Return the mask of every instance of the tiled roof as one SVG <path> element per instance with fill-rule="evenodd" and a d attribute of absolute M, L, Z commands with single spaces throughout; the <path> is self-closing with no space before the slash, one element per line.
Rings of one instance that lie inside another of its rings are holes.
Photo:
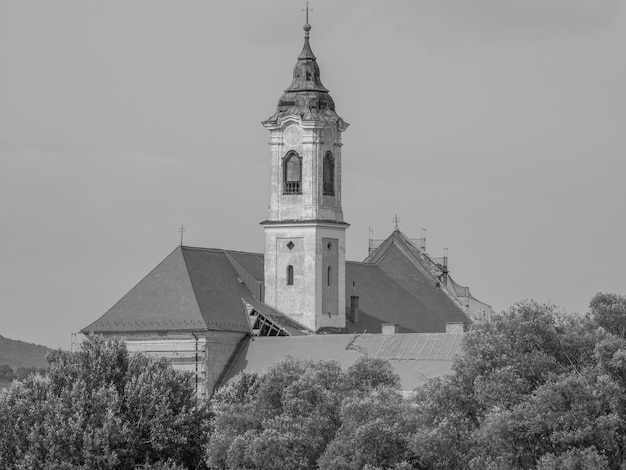
<path fill-rule="evenodd" d="M 350 331 L 381 332 L 381 323 L 397 323 L 401 332 L 445 332 L 447 322 L 468 322 L 467 318 L 460 309 L 449 300 L 447 296 L 426 279 L 405 259 L 392 250 L 393 262 L 398 264 L 396 272 L 407 276 L 410 280 L 404 281 L 397 276 L 391 277 L 389 272 L 394 269 L 393 265 L 386 266 L 388 273 L 381 266 L 351 262 L 346 263 L 347 306 L 350 301 L 349 296 L 354 292 L 359 298 L 360 319 L 359 324 L 348 322 L 347 327 Z"/>
<path fill-rule="evenodd" d="M 137 331 L 206 330 L 249 331 L 247 315 L 241 299 L 254 304 L 256 308 L 293 335 L 305 329 L 286 315 L 290 312 L 278 312 L 260 302 L 262 288 L 264 259 L 262 254 L 201 248 L 177 247 L 173 252 L 104 315 L 86 328 L 82 332 L 120 332 Z M 421 263 L 418 256 L 400 232 L 395 232 L 367 259 L 372 262 L 346 262 L 346 304 L 349 308 L 351 294 L 359 296 L 359 323 L 347 321 L 345 332 L 354 333 L 380 333 L 384 322 L 397 324 L 399 333 L 433 333 L 446 331 L 446 322 L 459 323 L 470 322 L 462 309 L 440 288 L 436 286 L 437 279 Z M 324 330 L 326 334 L 343 332 Z"/>
<path fill-rule="evenodd" d="M 399 325 L 399 332 L 445 332 L 447 322 L 460 323 L 470 321 L 459 307 L 441 289 L 436 287 L 436 279 L 415 260 L 415 254 L 410 251 L 404 236 L 399 232 L 394 232 L 379 248 L 377 257 L 374 263 L 360 262 L 346 262 L 346 305 L 350 306 L 350 296 L 354 294 L 360 297 L 360 318 L 358 324 L 347 322 L 346 332 L 381 332 L 381 323 L 394 323 Z M 232 252 L 228 252 L 239 264 L 250 266 L 247 272 L 255 272 L 254 276 L 258 281 L 263 282 L 263 255 L 247 254 L 238 259 Z M 323 333 L 334 333 L 324 329 Z"/>
<path fill-rule="evenodd" d="M 183 247 L 183 251 L 196 297 L 208 329 L 249 332 L 249 327 L 245 312 L 241 303 L 241 298 L 250 297 L 250 291 L 238 280 L 236 272 L 227 258 L 223 250 Z"/>
<path fill-rule="evenodd" d="M 231 379 L 241 370 L 261 372 L 280 360 L 289 357 L 304 360 L 322 361 L 337 361 L 344 370 L 353 364 L 361 356 L 377 357 L 389 360 L 396 374 L 400 375 L 401 389 L 408 391 L 426 382 L 430 378 L 450 374 L 454 357 L 460 353 L 463 333 L 449 334 L 429 334 L 411 333 L 391 335 L 374 334 L 356 335 L 347 334 L 331 335 L 317 335 L 293 337 L 271 337 L 255 338 L 248 343 L 227 376 L 226 381 Z"/>
<path fill-rule="evenodd" d="M 100 318 L 82 330 L 83 333 L 100 332 L 157 331 L 187 330 L 195 331 L 207 329 L 248 332 L 249 328 L 245 312 L 240 298 L 251 297 L 250 291 L 239 282 L 237 273 L 222 250 L 185 247 L 178 247 Z"/>
<path fill-rule="evenodd" d="M 470 321 L 459 305 L 455 304 L 443 290 L 437 286 L 437 280 L 421 262 L 407 238 L 398 231 L 394 231 L 367 259 L 364 263 L 346 262 L 346 285 L 347 305 L 349 305 L 349 296 L 354 292 L 359 298 L 361 319 L 358 325 L 349 322 L 347 326 L 350 331 L 356 331 L 381 332 L 380 323 L 393 323 L 398 324 L 400 332 L 445 332 L 446 323 L 461 323 Z M 378 325 L 372 325 L 372 321 L 379 321 Z M 371 327 L 377 328 L 372 331 Z"/>
<path fill-rule="evenodd" d="M 227 254 L 237 263 L 255 279 L 262 282 L 264 279 L 264 254 L 233 251 L 226 251 Z"/>
<path fill-rule="evenodd" d="M 415 243 L 423 242 L 423 240 L 412 240 L 396 229 L 389 237 L 381 242 L 374 251 L 370 253 L 364 262 L 373 263 L 380 266 L 387 273 L 410 290 L 417 286 L 414 275 L 418 271 L 417 281 L 429 285 L 439 285 L 438 289 L 459 309 L 470 318 L 477 319 L 489 318 L 493 311 L 491 306 L 475 298 L 467 287 L 457 284 L 447 270 L 446 258 L 433 258 L 424 251 L 424 247 Z M 399 264 L 395 262 L 394 253 L 400 251 L 403 263 Z M 406 267 L 408 261 L 412 266 Z M 404 263 L 404 272 L 401 268 Z"/>
<path fill-rule="evenodd" d="M 348 344 L 347 349 L 355 349 L 368 356 L 389 360 L 410 361 L 449 361 L 460 352 L 463 333 L 427 333 L 425 334 L 393 334 L 389 335 L 383 334 L 371 334 L 355 335 L 353 340 Z"/>

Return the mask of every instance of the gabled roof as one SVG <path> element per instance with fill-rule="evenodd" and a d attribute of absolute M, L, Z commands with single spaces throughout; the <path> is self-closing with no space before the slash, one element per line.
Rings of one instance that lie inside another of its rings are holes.
<path fill-rule="evenodd" d="M 447 293 L 437 286 L 438 279 L 422 265 L 409 240 L 400 231 L 395 231 L 362 263 L 346 262 L 346 287 L 347 305 L 351 305 L 349 296 L 353 294 L 359 296 L 360 319 L 358 324 L 347 322 L 347 329 L 352 332 L 356 331 L 381 332 L 381 323 L 396 323 L 400 332 L 442 332 L 446 330 L 446 323 L 467 323 L 471 321 L 464 312 L 461 306 L 453 301 Z"/>
<path fill-rule="evenodd" d="M 447 269 L 447 258 L 431 258 L 425 251 L 425 247 L 421 248 L 397 229 L 379 245 L 364 261 L 376 264 L 404 287 L 411 291 L 417 289 L 422 294 L 424 287 L 434 285 L 455 305 L 469 318 L 475 320 L 489 318 L 493 311 L 491 306 L 473 297 L 468 287 L 460 285 L 453 280 Z M 425 303 L 435 300 L 423 296 Z"/>
<path fill-rule="evenodd" d="M 448 334 L 444 333 L 432 334 L 413 333 L 392 335 L 374 334 L 350 335 L 318 335 L 291 337 L 266 337 L 250 340 L 226 376 L 224 382 L 231 380 L 235 375 L 243 370 L 261 372 L 280 360 L 289 357 L 304 360 L 322 360 L 338 362 L 344 370 L 356 362 L 358 358 L 364 355 L 389 360 L 396 374 L 400 376 L 402 390 L 409 391 L 424 383 L 430 378 L 441 376 L 451 372 L 453 360 L 461 351 L 462 333 Z"/>
<path fill-rule="evenodd" d="M 82 332 L 193 331 L 214 330 L 250 332 L 247 310 L 242 300 L 291 335 L 310 334 L 303 326 L 290 319 L 289 312 L 278 312 L 261 302 L 264 278 L 263 268 L 264 258 L 262 254 L 182 246 L 177 248 L 127 294 L 100 318 L 82 330 Z M 471 322 L 462 307 L 449 292 L 438 286 L 436 265 L 422 253 L 399 231 L 395 231 L 363 262 L 346 262 L 346 304 L 349 308 L 351 295 L 359 296 L 359 318 L 357 323 L 348 319 L 345 329 L 323 333 L 380 333 L 384 323 L 397 324 L 400 333 L 433 333 L 446 331 L 446 323 L 467 323 Z"/>
<path fill-rule="evenodd" d="M 144 331 L 201 331 L 209 329 L 214 330 L 249 332 L 249 326 L 241 298 L 253 298 L 247 287 L 240 282 L 236 271 L 223 250 L 196 248 L 180 246 L 176 249 L 100 318 L 82 330 L 83 333 Z"/>

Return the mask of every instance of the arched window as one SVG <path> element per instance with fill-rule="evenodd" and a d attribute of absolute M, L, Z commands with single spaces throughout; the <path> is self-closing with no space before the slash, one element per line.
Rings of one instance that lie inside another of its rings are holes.
<path fill-rule="evenodd" d="M 332 268 L 330 265 L 327 270 L 327 286 L 331 286 L 332 284 Z"/>
<path fill-rule="evenodd" d="M 334 159 L 331 152 L 327 152 L 324 158 L 323 163 L 323 195 L 334 195 Z"/>
<path fill-rule="evenodd" d="M 287 268 L 287 280 L 286 284 L 289 285 L 293 285 L 294 283 L 294 269 L 292 265 L 289 265 Z"/>
<path fill-rule="evenodd" d="M 302 192 L 301 188 L 302 172 L 302 160 L 296 152 L 290 152 L 284 157 L 283 168 L 283 194 L 301 194 Z"/>

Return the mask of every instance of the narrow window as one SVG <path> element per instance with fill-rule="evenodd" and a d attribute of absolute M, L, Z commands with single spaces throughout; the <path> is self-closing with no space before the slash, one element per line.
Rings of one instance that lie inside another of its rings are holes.
<path fill-rule="evenodd" d="M 292 265 L 289 265 L 287 268 L 287 285 L 293 285 L 294 283 L 294 269 Z"/>
<path fill-rule="evenodd" d="M 283 194 L 301 194 L 302 165 L 302 161 L 296 152 L 289 152 L 284 159 L 283 166 Z"/>
<path fill-rule="evenodd" d="M 332 268 L 330 265 L 327 270 L 327 285 L 330 286 L 332 285 Z"/>
<path fill-rule="evenodd" d="M 334 159 L 331 152 L 327 152 L 324 158 L 323 163 L 323 195 L 334 195 Z"/>

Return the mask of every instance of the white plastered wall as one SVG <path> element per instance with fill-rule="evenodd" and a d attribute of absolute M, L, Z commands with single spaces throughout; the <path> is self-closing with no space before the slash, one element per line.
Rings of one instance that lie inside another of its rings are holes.
<path fill-rule="evenodd" d="M 345 328 L 345 225 L 340 225 L 311 222 L 312 223 L 266 225 L 265 268 L 265 303 L 301 323 L 313 331 L 323 327 Z M 336 284 L 331 286 L 337 293 L 331 297 L 337 301 L 330 309 L 331 315 L 322 311 L 324 289 L 329 289 L 325 284 L 326 280 L 327 267 L 324 263 L 324 239 L 338 240 Z M 287 285 L 287 268 L 290 264 L 294 267 L 294 285 Z M 289 242 L 293 243 L 293 247 L 289 249 Z"/>

